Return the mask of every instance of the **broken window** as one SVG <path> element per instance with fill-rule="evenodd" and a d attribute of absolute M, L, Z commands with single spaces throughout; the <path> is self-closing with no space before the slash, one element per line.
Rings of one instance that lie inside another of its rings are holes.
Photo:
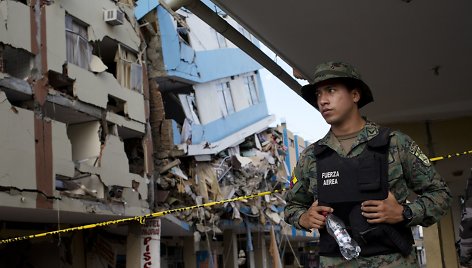
<path fill-rule="evenodd" d="M 127 156 L 130 170 L 130 173 L 139 174 L 143 176 L 145 172 L 144 169 L 145 164 L 144 163 L 144 149 L 142 143 L 142 139 L 140 138 L 130 138 L 128 139 L 123 139 L 124 146 L 125 152 Z"/>
<path fill-rule="evenodd" d="M 185 113 L 186 118 L 191 119 L 192 122 L 196 124 L 200 124 L 200 121 L 197 115 L 197 111 L 195 98 L 194 93 L 189 93 L 191 94 L 179 94 L 178 96 L 180 101 L 182 105 L 182 107 Z"/>
<path fill-rule="evenodd" d="M 66 15 L 66 39 L 67 61 L 74 64 L 79 66 L 85 69 L 89 69 L 89 63 L 91 58 L 92 52 L 91 46 L 88 42 L 87 25 L 69 15 Z"/>
<path fill-rule="evenodd" d="M 24 50 L 12 47 L 8 45 L 2 46 L 4 45 L 0 44 L 0 72 L 7 73 L 12 76 L 21 79 L 26 79 L 30 74 L 33 67 L 33 57 L 31 54 Z"/>
<path fill-rule="evenodd" d="M 231 94 L 230 83 L 228 82 L 223 82 L 225 83 L 220 83 L 219 86 L 217 93 L 221 111 L 222 111 L 224 117 L 235 112 L 235 110 L 233 100 Z"/>
<path fill-rule="evenodd" d="M 250 97 L 249 101 L 251 105 L 253 105 L 259 103 L 259 96 L 257 90 L 256 84 L 254 76 L 250 75 L 252 76 L 246 76 L 244 79 L 244 81 L 248 94 Z"/>
<path fill-rule="evenodd" d="M 116 97 L 109 95 L 108 94 L 107 110 L 116 114 L 123 116 L 125 116 L 126 101 L 120 99 Z"/>
<path fill-rule="evenodd" d="M 182 21 L 177 21 L 177 31 L 180 41 L 185 43 L 186 44 L 190 46 L 189 30 L 180 22 Z M 181 16 L 181 18 L 184 22 L 185 21 L 185 17 Z"/>
<path fill-rule="evenodd" d="M 142 93 L 142 75 L 143 71 L 142 66 L 138 61 L 138 58 L 136 54 L 126 49 L 119 44 L 115 57 L 116 67 L 116 77 L 119 82 L 123 87 L 137 91 Z"/>

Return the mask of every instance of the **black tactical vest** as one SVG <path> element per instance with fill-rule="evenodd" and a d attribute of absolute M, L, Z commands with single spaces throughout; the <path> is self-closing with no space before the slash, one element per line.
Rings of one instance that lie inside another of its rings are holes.
<path fill-rule="evenodd" d="M 360 155 L 350 158 L 341 157 L 333 150 L 327 146 L 317 144 L 314 150 L 317 166 L 318 201 L 320 205 L 330 206 L 334 209 L 333 213 L 345 223 L 350 234 L 358 243 L 361 248 L 360 256 L 371 256 L 399 252 L 405 255 L 409 254 L 413 240 L 410 228 L 400 224 L 369 224 L 361 214 L 360 204 L 367 200 L 381 200 L 386 199 L 389 191 L 388 180 L 388 154 L 390 129 L 380 128 L 378 135 L 367 142 L 366 148 Z M 320 231 L 320 256 L 341 256 L 337 243 L 327 232 L 323 227 Z"/>

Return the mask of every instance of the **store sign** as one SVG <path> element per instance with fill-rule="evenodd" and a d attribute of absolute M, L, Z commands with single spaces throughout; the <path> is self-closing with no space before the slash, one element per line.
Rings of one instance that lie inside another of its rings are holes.
<path fill-rule="evenodd" d="M 145 223 L 141 228 L 141 267 L 146 268 L 160 268 L 160 241 L 161 227 L 161 223 L 160 219 L 147 219 Z"/>

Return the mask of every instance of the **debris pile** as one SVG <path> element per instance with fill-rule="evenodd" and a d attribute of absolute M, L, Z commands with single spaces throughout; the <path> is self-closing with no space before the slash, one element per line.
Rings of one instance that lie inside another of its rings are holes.
<path fill-rule="evenodd" d="M 248 195 L 261 192 L 284 188 L 289 174 L 285 161 L 287 149 L 283 144 L 282 134 L 277 129 L 269 129 L 264 132 L 247 137 L 244 142 L 237 146 L 229 148 L 211 157 L 211 161 L 203 162 L 196 161 L 193 157 L 182 157 L 175 159 L 168 158 L 159 160 L 161 168 L 157 182 L 156 199 L 156 207 L 162 210 L 179 208 Z M 221 220 L 231 220 L 237 222 L 247 221 L 258 222 L 264 225 L 268 220 L 276 224 L 280 224 L 285 203 L 281 195 L 276 194 L 239 202 L 227 203 L 210 207 L 184 211 L 175 216 L 195 227 L 201 233 L 207 232 L 220 233 L 219 224 Z"/>

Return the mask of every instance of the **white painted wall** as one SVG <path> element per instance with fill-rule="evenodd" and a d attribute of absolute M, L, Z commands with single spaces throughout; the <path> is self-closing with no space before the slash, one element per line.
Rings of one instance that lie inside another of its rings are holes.
<path fill-rule="evenodd" d="M 124 25 L 112 26 L 103 21 L 103 10 L 108 9 L 117 8 L 113 1 L 105 0 L 96 1 L 92 0 L 75 1 L 71 0 L 63 1 L 57 1 L 52 5 L 46 6 L 47 48 L 48 67 L 52 70 L 61 73 L 63 64 L 67 61 L 66 50 L 65 27 L 65 17 L 66 11 L 73 16 L 85 22 L 89 25 L 89 40 L 101 40 L 106 36 L 119 41 L 134 50 L 139 52 L 139 46 L 140 42 L 139 37 L 130 23 L 125 20 Z M 126 111 L 127 115 L 132 119 L 143 123 L 145 122 L 143 94 L 122 87 L 111 73 L 105 72 L 96 74 L 72 64 L 68 64 L 68 71 L 71 78 L 76 79 L 74 86 L 74 94 L 80 100 L 102 108 L 106 108 L 109 94 L 127 102 Z"/>
<path fill-rule="evenodd" d="M 215 120 L 217 120 L 223 117 L 223 113 L 221 110 L 217 93 L 220 83 L 226 82 L 230 82 L 231 91 L 235 112 L 238 112 L 251 106 L 250 96 L 244 83 L 244 77 L 251 74 L 242 74 L 233 78 L 235 79 L 226 78 L 209 82 L 207 83 L 194 85 L 197 108 L 201 122 L 203 125 Z"/>
<path fill-rule="evenodd" d="M 128 160 L 126 154 L 124 150 L 124 145 L 122 141 L 116 136 L 112 135 L 108 135 L 106 139 L 105 147 L 104 148 L 101 163 L 101 169 L 102 181 L 107 185 L 122 185 L 127 187 L 131 187 L 131 178 L 127 176 L 129 173 L 129 167 Z"/>
<path fill-rule="evenodd" d="M 198 112 L 199 117 L 202 125 L 204 125 L 223 117 L 223 113 L 220 109 L 219 102 L 217 94 L 217 82 L 208 82 L 210 83 L 200 84 L 194 85 L 196 101 Z M 220 80 L 219 83 L 224 82 Z"/>
<path fill-rule="evenodd" d="M 68 177 L 74 177 L 75 172 L 75 168 L 72 159 L 72 146 L 69 139 L 67 135 L 67 128 L 65 124 L 56 121 L 52 121 L 52 140 L 53 162 L 53 174 L 60 175 Z"/>
<path fill-rule="evenodd" d="M 28 6 L 17 1 L 0 1 L 0 42 L 5 44 L 9 44 L 14 47 L 21 48 L 31 52 L 31 40 L 30 9 Z"/>
<path fill-rule="evenodd" d="M 250 97 L 250 96 L 246 88 L 246 86 L 244 82 L 244 76 L 238 76 L 234 78 L 236 79 L 231 80 L 230 82 L 233 100 L 235 107 L 236 112 L 240 111 L 251 106 Z"/>
<path fill-rule="evenodd" d="M 90 122 L 79 124 L 70 125 L 68 128 L 67 133 L 72 145 L 72 160 L 77 161 L 86 160 L 82 163 L 84 163 L 90 166 L 94 166 L 96 159 L 100 154 L 100 150 L 101 144 L 99 135 L 100 123 L 96 121 L 94 122 Z"/>
<path fill-rule="evenodd" d="M 0 129 L 0 186 L 12 186 L 21 189 L 37 189 L 36 180 L 34 122 L 34 112 L 12 106 L 7 99 L 5 93 L 0 90 L 0 121 L 2 125 Z"/>
<path fill-rule="evenodd" d="M 101 160 L 100 171 L 101 179 L 106 186 L 116 185 L 131 188 L 133 180 L 138 181 L 140 185 L 137 192 L 128 189 L 127 191 L 131 191 L 126 193 L 127 200 L 130 206 L 143 207 L 144 203 L 140 202 L 138 196 L 138 191 L 141 195 L 142 200 L 147 200 L 147 181 L 139 175 L 135 174 L 129 172 L 129 165 L 127 156 L 124 150 L 124 144 L 119 137 L 112 135 L 108 135 L 105 144 Z"/>
<path fill-rule="evenodd" d="M 179 10 L 178 13 L 182 15 L 186 18 L 186 21 L 191 30 L 189 33 L 190 42 L 193 49 L 197 51 L 219 49 L 217 38 L 217 32 L 206 23 L 196 16 L 196 15 Z M 228 16 L 224 19 L 234 28 L 240 30 L 239 24 L 233 19 Z M 228 40 L 226 40 L 227 46 L 229 48 L 236 48 L 238 47 Z"/>

